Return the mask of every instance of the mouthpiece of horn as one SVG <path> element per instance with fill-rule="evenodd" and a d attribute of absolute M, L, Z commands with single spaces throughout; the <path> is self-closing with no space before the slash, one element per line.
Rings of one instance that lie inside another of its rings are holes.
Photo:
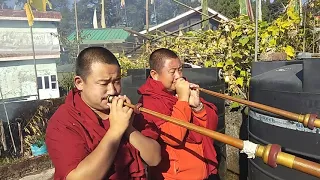
<path fill-rule="evenodd" d="M 110 103 L 112 103 L 112 100 L 114 96 L 113 95 L 109 95 L 104 99 L 108 99 L 106 100 Z"/>

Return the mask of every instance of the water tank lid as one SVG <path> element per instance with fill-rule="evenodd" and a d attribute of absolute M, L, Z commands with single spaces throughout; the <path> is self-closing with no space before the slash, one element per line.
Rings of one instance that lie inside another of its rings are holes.
<path fill-rule="evenodd" d="M 320 53 L 316 53 L 302 52 L 303 53 L 299 53 L 297 56 L 297 59 L 310 59 L 311 58 L 320 59 Z"/>
<path fill-rule="evenodd" d="M 303 65 L 301 64 L 291 64 L 293 65 L 289 65 L 277 68 L 272 70 L 258 75 L 251 78 L 251 87 L 254 86 L 256 90 L 257 89 L 269 90 L 274 91 L 276 90 L 287 91 L 289 87 L 292 91 L 302 91 L 302 87 L 303 75 L 302 70 L 303 72 Z"/>

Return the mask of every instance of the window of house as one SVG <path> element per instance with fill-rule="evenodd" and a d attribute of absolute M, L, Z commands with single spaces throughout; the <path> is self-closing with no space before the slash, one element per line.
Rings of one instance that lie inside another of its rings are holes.
<path fill-rule="evenodd" d="M 56 75 L 51 75 L 49 76 L 43 76 L 37 77 L 37 81 L 38 89 L 56 89 L 58 88 L 57 77 Z"/>
<path fill-rule="evenodd" d="M 43 89 L 42 78 L 43 77 L 37 77 L 37 83 L 38 89 Z"/>
<path fill-rule="evenodd" d="M 44 76 L 44 81 L 45 89 L 49 89 L 50 87 L 49 76 Z"/>
<path fill-rule="evenodd" d="M 51 75 L 51 88 L 53 89 L 57 89 L 57 80 L 56 75 Z"/>

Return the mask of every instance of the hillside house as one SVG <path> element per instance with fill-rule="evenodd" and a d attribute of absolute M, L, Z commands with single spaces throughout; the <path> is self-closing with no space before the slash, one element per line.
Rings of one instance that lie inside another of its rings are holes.
<path fill-rule="evenodd" d="M 176 31 L 190 25 L 202 20 L 202 15 L 198 12 L 202 12 L 202 7 L 200 6 L 195 8 L 193 8 L 197 11 L 191 10 L 190 10 L 175 17 L 150 28 L 149 29 L 149 33 L 152 34 L 156 33 L 158 31 L 171 32 Z M 224 21 L 229 21 L 229 19 L 225 16 L 214 10 L 210 8 L 208 8 L 208 15 L 211 16 L 216 15 L 215 17 L 210 19 L 209 22 L 209 28 L 214 30 L 218 28 L 219 24 Z M 200 30 L 201 28 L 201 23 L 198 24 L 189 28 L 184 29 L 183 32 L 195 30 Z M 146 34 L 146 30 L 145 30 L 138 32 L 141 34 Z"/>
<path fill-rule="evenodd" d="M 39 99 L 60 98 L 57 80 L 57 73 L 56 62 L 60 57 L 60 45 L 58 37 L 57 25 L 61 20 L 61 14 L 58 12 L 48 11 L 50 12 L 34 12 L 33 39 L 34 43 L 36 68 L 35 69 L 32 47 L 31 34 L 31 30 L 28 24 L 26 14 L 24 10 L 0 9 L 0 40 L 1 44 L 0 49 L 0 87 L 3 97 L 1 97 L 7 101 L 20 101 L 38 99 L 37 88 L 39 89 Z M 35 72 L 37 72 L 37 77 L 35 76 Z"/>

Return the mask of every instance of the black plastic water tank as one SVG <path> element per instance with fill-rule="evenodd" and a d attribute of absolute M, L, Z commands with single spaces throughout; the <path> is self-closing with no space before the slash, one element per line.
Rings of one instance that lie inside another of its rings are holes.
<path fill-rule="evenodd" d="M 183 75 L 191 82 L 197 84 L 201 87 L 213 91 L 223 93 L 225 89 L 225 82 L 219 77 L 220 69 L 216 68 L 184 68 L 183 71 Z M 122 94 L 126 94 L 131 99 L 132 103 L 137 103 L 140 97 L 137 93 L 137 89 L 144 83 L 149 75 L 150 69 L 131 69 L 126 72 L 128 76 L 122 79 Z M 218 110 L 219 122 L 217 131 L 225 134 L 225 100 L 211 96 L 201 92 L 199 95 L 207 101 L 215 104 Z M 217 152 L 217 156 L 219 163 L 219 173 L 222 179 L 225 175 L 226 171 L 226 145 L 221 142 L 215 141 L 215 147 Z"/>
<path fill-rule="evenodd" d="M 253 76 L 250 81 L 250 89 L 249 100 L 300 114 L 305 114 L 310 113 L 319 114 L 320 110 L 320 83 L 312 83 L 319 80 L 320 74 L 320 59 L 303 59 L 305 60 L 266 62 L 254 62 L 252 68 Z M 249 140 L 256 143 L 264 145 L 269 144 L 278 144 L 282 146 L 282 151 L 316 162 L 320 163 L 320 129 L 311 130 L 303 126 L 302 124 L 271 113 L 259 110 L 254 108 L 250 108 L 249 115 L 248 131 L 249 135 Z M 248 174 L 249 180 L 312 180 L 317 178 L 302 172 L 279 165 L 275 168 L 271 168 L 263 162 L 261 158 L 255 158 L 254 160 L 249 159 Z"/>

